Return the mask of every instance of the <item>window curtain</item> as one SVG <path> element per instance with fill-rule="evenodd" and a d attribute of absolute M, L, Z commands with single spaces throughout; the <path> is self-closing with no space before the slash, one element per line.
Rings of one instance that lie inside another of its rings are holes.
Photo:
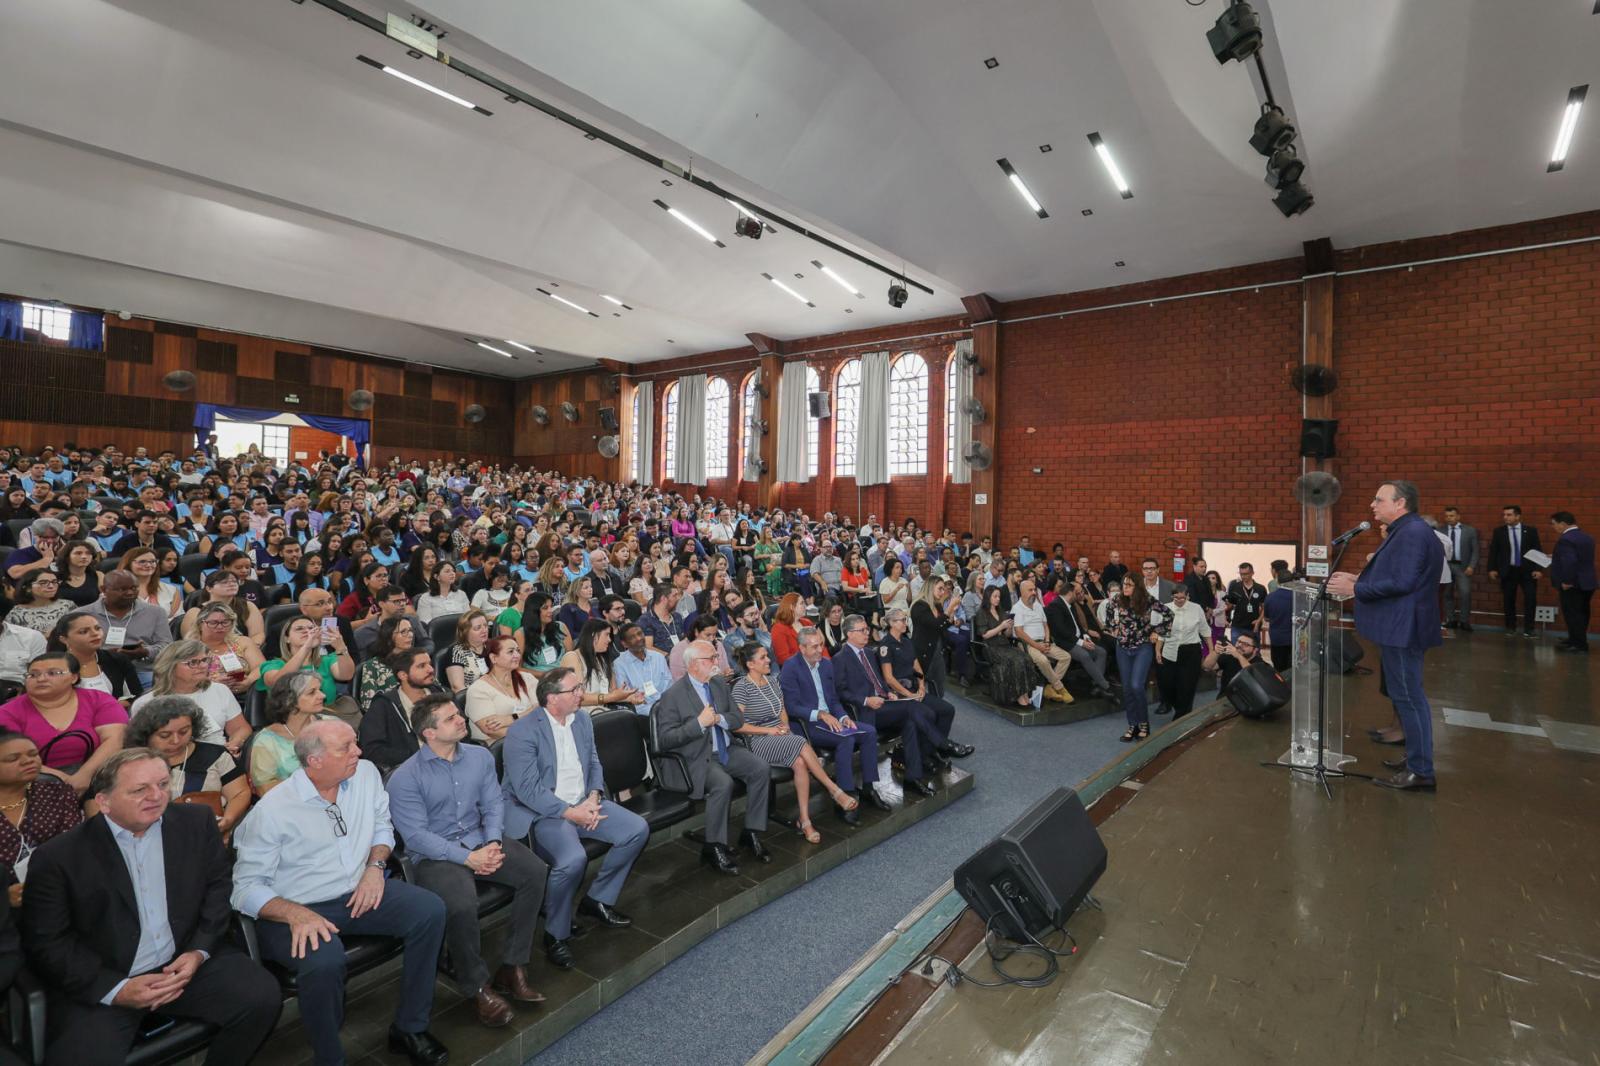
<path fill-rule="evenodd" d="M 338 434 L 351 440 L 356 452 L 356 466 L 365 467 L 366 448 L 370 440 L 370 420 L 312 415 L 299 412 L 287 412 L 197 403 L 193 424 L 199 446 L 204 446 L 209 435 L 214 431 L 217 417 L 221 416 L 234 421 L 248 423 L 265 422 L 283 415 L 289 415 L 311 428 Z"/>
<path fill-rule="evenodd" d="M 71 348 L 94 351 L 104 350 L 103 338 L 104 316 L 98 313 L 77 311 L 71 311 L 68 343 Z"/>
<path fill-rule="evenodd" d="M 965 409 L 966 401 L 972 396 L 973 382 L 972 367 L 964 361 L 972 352 L 973 342 L 970 338 L 957 341 L 955 347 L 953 453 L 951 477 L 952 483 L 967 484 L 971 482 L 971 468 L 964 458 L 968 446 L 972 439 L 972 419 Z"/>
<path fill-rule="evenodd" d="M 702 486 L 706 484 L 706 452 L 705 425 L 707 380 L 705 374 L 686 375 L 678 380 L 678 419 L 676 449 L 677 482 Z"/>
<path fill-rule="evenodd" d="M 808 447 L 808 413 L 806 364 L 802 361 L 785 363 L 779 385 L 778 410 L 778 457 L 776 481 L 802 484 L 809 480 Z"/>
<path fill-rule="evenodd" d="M 19 341 L 23 340 L 23 309 L 21 301 L 0 300 L 0 340 L 8 340 Z"/>
<path fill-rule="evenodd" d="M 890 383 L 890 356 L 888 351 L 865 353 L 861 359 L 861 387 L 858 414 L 857 463 L 857 484 L 862 487 L 888 483 L 890 479 L 889 449 Z"/>
<path fill-rule="evenodd" d="M 638 444 L 637 465 L 632 475 L 640 485 L 653 484 L 653 455 L 654 445 L 653 422 L 654 416 L 653 379 L 637 382 L 636 388 L 638 417 L 634 422 L 633 431 Z"/>

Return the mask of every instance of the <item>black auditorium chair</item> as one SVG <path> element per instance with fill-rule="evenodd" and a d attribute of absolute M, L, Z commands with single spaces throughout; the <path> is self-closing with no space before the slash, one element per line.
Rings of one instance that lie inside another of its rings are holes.
<path fill-rule="evenodd" d="M 456 627 L 459 621 L 460 614 L 450 614 L 435 617 L 428 625 L 430 641 L 435 649 L 447 648 L 454 643 Z"/>
<path fill-rule="evenodd" d="M 154 1012 L 146 1016 L 125 1061 L 128 1066 L 160 1066 L 181 1061 L 203 1050 L 209 1045 L 216 1030 L 215 1026 L 193 1020 L 173 1018 Z M 26 967 L 21 967 L 9 992 L 6 1040 L 27 1063 L 42 1064 L 45 1060 L 48 1019 L 47 999 L 44 988 Z"/>
<path fill-rule="evenodd" d="M 656 788 L 644 789 L 650 764 L 646 757 L 645 740 L 639 728 L 640 715 L 629 709 L 602 710 L 592 718 L 597 756 L 601 763 L 606 785 L 613 798 L 622 791 L 630 791 L 630 798 L 619 804 L 643 818 L 652 832 L 684 820 L 693 814 L 695 804 L 688 796 L 686 779 L 681 790 L 673 791 L 662 786 L 659 774 Z M 598 842 L 585 840 L 585 847 L 592 857 L 607 846 Z M 682 760 L 674 754 L 660 756 L 662 760 L 678 759 L 675 767 L 682 781 Z M 599 845 L 592 851 L 588 848 L 591 843 Z"/>

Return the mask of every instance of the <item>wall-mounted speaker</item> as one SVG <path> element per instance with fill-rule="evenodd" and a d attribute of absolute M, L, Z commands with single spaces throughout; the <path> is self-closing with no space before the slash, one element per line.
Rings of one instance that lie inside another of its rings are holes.
<path fill-rule="evenodd" d="M 615 408 L 608 406 L 600 408 L 598 414 L 601 427 L 609 433 L 616 433 L 619 427 Z"/>
<path fill-rule="evenodd" d="M 1307 458 L 1324 459 L 1336 457 L 1336 433 L 1339 422 L 1335 419 L 1308 419 L 1302 419 L 1300 455 Z"/>
<path fill-rule="evenodd" d="M 830 410 L 829 395 L 825 392 L 813 392 L 808 394 L 809 417 L 816 419 L 825 419 L 830 417 Z"/>

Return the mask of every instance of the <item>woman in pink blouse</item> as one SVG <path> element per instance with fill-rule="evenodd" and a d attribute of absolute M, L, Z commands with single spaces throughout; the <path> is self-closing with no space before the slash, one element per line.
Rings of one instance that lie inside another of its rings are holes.
<path fill-rule="evenodd" d="M 79 663 L 67 652 L 47 652 L 32 659 L 26 667 L 24 693 L 0 706 L 0 727 L 27 736 L 35 742 L 44 760 L 44 771 L 63 780 L 80 796 L 85 792 L 96 769 L 121 747 L 129 716 L 119 702 L 104 692 L 76 687 L 79 679 Z"/>

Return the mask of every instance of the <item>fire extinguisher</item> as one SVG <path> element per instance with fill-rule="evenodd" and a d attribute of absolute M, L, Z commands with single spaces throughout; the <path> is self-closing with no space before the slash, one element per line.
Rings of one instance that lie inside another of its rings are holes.
<path fill-rule="evenodd" d="M 1173 551 L 1173 570 L 1175 578 L 1181 578 L 1185 575 L 1187 562 L 1187 552 L 1185 546 L 1181 543 L 1177 543 Z"/>

